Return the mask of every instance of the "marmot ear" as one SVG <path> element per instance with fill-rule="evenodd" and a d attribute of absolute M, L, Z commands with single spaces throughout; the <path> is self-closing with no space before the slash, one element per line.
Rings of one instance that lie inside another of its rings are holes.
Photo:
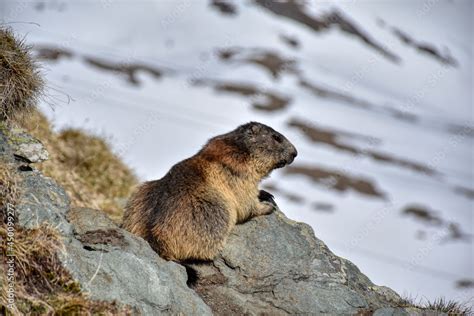
<path fill-rule="evenodd" d="M 258 133 L 260 129 L 259 126 L 254 124 L 255 125 L 252 125 L 250 129 L 253 134 L 257 134 Z"/>

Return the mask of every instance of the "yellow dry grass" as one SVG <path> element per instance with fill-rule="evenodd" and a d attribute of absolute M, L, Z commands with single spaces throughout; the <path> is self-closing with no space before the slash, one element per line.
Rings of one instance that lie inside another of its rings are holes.
<path fill-rule="evenodd" d="M 36 63 L 30 55 L 29 47 L 25 45 L 23 41 L 17 38 L 9 28 L 4 28 L 0 27 L 0 120 L 10 121 L 19 115 L 24 115 L 35 108 L 38 97 L 41 96 L 44 83 L 39 71 Z"/>
<path fill-rule="evenodd" d="M 420 309 L 426 312 L 427 315 L 436 315 L 442 313 L 444 313 L 450 316 L 453 315 L 457 315 L 461 316 L 466 315 L 472 315 L 473 313 L 472 307 L 467 303 L 458 302 L 453 300 L 449 300 L 442 297 L 431 301 L 427 299 L 419 299 L 415 297 L 406 297 L 401 300 L 400 307 L 412 307 Z"/>
<path fill-rule="evenodd" d="M 13 205 L 17 199 L 19 194 L 18 189 L 18 178 L 13 171 L 11 166 L 4 162 L 0 161 L 0 222 L 3 222 L 3 217 L 6 213 L 8 205 Z"/>
<path fill-rule="evenodd" d="M 137 183 L 137 179 L 131 170 L 113 153 L 105 140 L 97 136 L 90 135 L 79 129 L 68 129 L 55 133 L 47 119 L 37 111 L 32 111 L 29 116 L 20 123 L 28 132 L 43 142 L 50 154 L 50 159 L 36 166 L 46 175 L 54 179 L 65 188 L 71 199 L 73 206 L 94 208 L 102 210 L 110 216 L 114 221 L 118 222 L 122 219 L 124 203 L 132 192 L 133 188 Z"/>

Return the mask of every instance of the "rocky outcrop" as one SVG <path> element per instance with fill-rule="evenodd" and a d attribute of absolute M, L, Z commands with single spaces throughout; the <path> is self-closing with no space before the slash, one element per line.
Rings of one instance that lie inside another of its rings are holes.
<path fill-rule="evenodd" d="M 119 228 L 103 213 L 95 210 L 79 208 L 70 210 L 66 216 L 73 228 L 73 237 L 69 238 L 65 244 L 65 251 L 63 255 L 65 266 L 82 285 L 84 290 L 91 293 L 91 297 L 99 300 L 114 300 L 134 307 L 146 315 L 163 314 L 207 315 L 211 314 L 210 308 L 186 285 L 187 276 L 185 268 L 173 262 L 169 262 L 159 257 L 142 238 L 138 238 Z"/>
<path fill-rule="evenodd" d="M 350 262 L 333 254 L 323 242 L 315 237 L 312 229 L 307 225 L 289 220 L 280 210 L 268 216 L 255 218 L 235 228 L 222 252 L 213 262 L 195 262 L 182 265 L 162 259 L 150 247 L 147 242 L 121 229 L 102 212 L 85 208 L 71 208 L 67 194 L 53 179 L 46 177 L 31 167 L 32 157 L 45 156 L 37 141 L 22 132 L 20 143 L 11 141 L 12 134 L 0 129 L 0 161 L 14 165 L 21 179 L 21 196 L 17 207 L 17 225 L 28 228 L 36 227 L 45 221 L 58 229 L 65 243 L 60 258 L 65 267 L 93 300 L 113 300 L 130 306 L 137 312 L 145 315 L 168 314 L 199 315 L 237 315 L 332 314 L 416 315 L 420 312 L 415 309 L 400 308 L 401 298 L 389 288 L 375 285 Z M 22 152 L 18 151 L 18 146 L 23 146 Z"/>
<path fill-rule="evenodd" d="M 308 225 L 290 220 L 278 211 L 270 215 L 257 218 L 236 227 L 231 235 L 225 248 L 215 262 L 188 265 L 188 272 L 192 276 L 189 283 L 215 312 L 222 315 L 234 314 L 269 315 L 328 313 L 335 314 L 355 314 L 362 310 L 372 311 L 389 306 L 400 306 L 400 297 L 391 289 L 374 285 L 354 264 L 333 254 L 322 241 L 315 237 L 312 229 Z"/>
<path fill-rule="evenodd" d="M 14 164 L 22 181 L 20 187 L 21 196 L 16 206 L 17 225 L 27 228 L 33 228 L 45 222 L 57 228 L 63 237 L 64 247 L 60 257 L 65 267 L 81 285 L 83 291 L 88 292 L 93 300 L 113 300 L 130 306 L 143 315 L 167 314 L 200 315 L 211 315 L 211 310 L 195 292 L 186 285 L 187 273 L 183 266 L 160 258 L 145 241 L 117 227 L 104 213 L 95 210 L 71 207 L 65 191 L 52 179 L 31 168 L 28 163 L 29 159 L 18 154 L 18 143 L 11 141 L 12 134 L 5 135 L 0 129 L 0 162 Z M 27 139 L 24 134 L 22 144 L 38 144 L 33 138 Z"/>

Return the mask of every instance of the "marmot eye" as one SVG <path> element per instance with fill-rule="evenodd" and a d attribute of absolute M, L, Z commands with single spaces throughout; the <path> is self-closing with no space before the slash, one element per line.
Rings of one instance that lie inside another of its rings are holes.
<path fill-rule="evenodd" d="M 280 135 L 274 134 L 273 133 L 272 137 L 276 142 L 280 143 L 284 140 L 283 139 Z"/>

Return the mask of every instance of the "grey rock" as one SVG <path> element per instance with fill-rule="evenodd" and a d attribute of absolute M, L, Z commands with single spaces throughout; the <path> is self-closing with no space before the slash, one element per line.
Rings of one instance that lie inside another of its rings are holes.
<path fill-rule="evenodd" d="M 13 163 L 14 161 L 14 157 L 12 147 L 9 142 L 8 137 L 8 131 L 4 125 L 0 122 L 0 163 Z"/>
<path fill-rule="evenodd" d="M 53 226 L 64 235 L 71 235 L 71 226 L 66 219 L 65 214 L 69 208 L 70 202 L 68 197 L 63 188 L 58 185 L 55 181 L 36 170 L 29 170 L 18 172 L 22 180 L 20 186 L 20 198 L 16 208 L 17 214 L 17 224 L 23 227 L 28 228 L 36 227 L 45 222 Z"/>
<path fill-rule="evenodd" d="M 382 308 L 375 310 L 372 316 L 394 316 L 396 312 L 396 309 L 391 307 L 386 307 L 388 308 Z M 397 314 L 400 315 L 410 315 L 406 312 L 402 314 Z"/>
<path fill-rule="evenodd" d="M 236 226 L 221 254 L 211 263 L 196 263 L 187 265 L 192 280 L 191 285 L 203 298 L 217 315 L 237 314 L 316 314 L 320 313 L 341 314 L 354 314 L 361 310 L 373 310 L 378 308 L 394 306 L 400 301 L 400 297 L 390 289 L 376 286 L 350 262 L 334 255 L 323 242 L 316 238 L 311 228 L 307 225 L 290 220 L 279 211 L 270 215 L 255 218 L 244 224 Z"/>
<path fill-rule="evenodd" d="M 15 156 L 19 157 L 30 163 L 34 163 L 41 162 L 47 160 L 49 156 L 48 152 L 41 142 L 37 139 L 26 133 L 21 130 L 15 129 L 10 130 L 9 140 L 12 145 Z"/>
<path fill-rule="evenodd" d="M 45 222 L 53 226 L 66 235 L 72 232 L 70 224 L 67 221 L 65 215 L 69 207 L 70 202 L 65 190 L 52 179 L 33 169 L 29 166 L 30 160 L 23 157 L 18 157 L 18 144 L 27 143 L 36 143 L 35 139 L 26 133 L 16 130 L 7 129 L 4 125 L 0 124 L 0 163 L 8 164 L 17 175 L 20 180 L 19 185 L 19 190 L 20 195 L 16 207 L 16 224 L 25 228 L 33 228 L 38 226 Z"/>
<path fill-rule="evenodd" d="M 20 156 L 28 160 L 32 163 L 40 162 L 42 161 L 46 161 L 49 157 L 48 153 L 44 147 L 43 144 L 39 143 L 23 143 L 18 145 L 16 153 L 17 156 Z"/>
<path fill-rule="evenodd" d="M 75 208 L 68 212 L 67 217 L 73 227 L 74 237 L 69 239 L 65 245 L 66 250 L 62 255 L 66 267 L 81 284 L 84 290 L 89 293 L 93 299 L 108 300 L 114 300 L 134 307 L 144 315 L 170 314 L 197 315 L 211 315 L 211 310 L 194 291 L 189 288 L 186 283 L 187 279 L 186 271 L 184 267 L 173 262 L 166 261 L 158 256 L 145 241 L 119 228 L 103 212 L 82 208 Z"/>

